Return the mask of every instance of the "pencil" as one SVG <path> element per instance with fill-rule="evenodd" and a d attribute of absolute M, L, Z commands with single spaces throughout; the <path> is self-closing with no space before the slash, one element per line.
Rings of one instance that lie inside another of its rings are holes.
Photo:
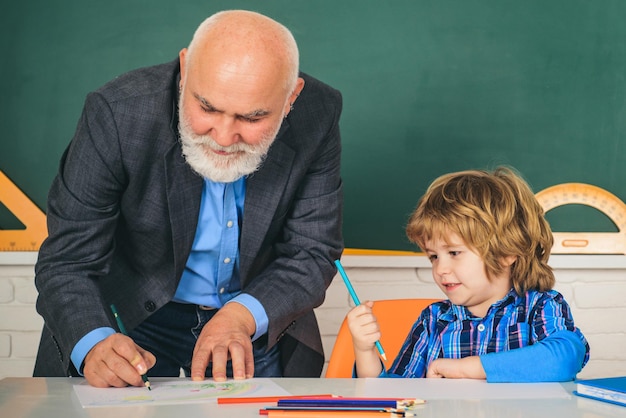
<path fill-rule="evenodd" d="M 404 408 L 411 407 L 425 402 L 421 399 L 406 399 L 384 398 L 345 398 L 339 397 L 337 398 L 322 398 L 312 399 L 300 398 L 282 399 L 277 402 L 277 406 L 292 407 L 359 407 L 382 408 Z"/>
<path fill-rule="evenodd" d="M 118 313 L 116 308 L 114 304 L 111 304 L 110 306 L 113 314 L 115 318 L 119 329 L 121 333 L 127 336 L 128 336 L 128 334 Z M 141 376 L 145 386 L 146 387 L 150 390 L 151 390 L 151 385 L 146 373 Z"/>
<path fill-rule="evenodd" d="M 349 412 L 353 413 L 357 412 L 366 413 L 373 413 L 371 412 L 394 414 L 393 416 L 405 417 L 408 416 L 415 416 L 417 412 L 404 409 L 365 407 L 266 407 L 258 412 L 261 415 L 269 415 L 274 412 L 280 411 L 301 412 L 317 413 L 321 416 L 325 416 L 329 413 L 344 413 Z"/>
<path fill-rule="evenodd" d="M 278 396 L 247 397 L 217 397 L 217 404 L 227 404 L 250 403 L 275 403 L 280 400 L 289 399 L 312 399 L 310 400 L 321 399 L 334 398 L 335 396 L 331 394 L 321 394 L 317 395 L 300 395 Z"/>
<path fill-rule="evenodd" d="M 340 260 L 335 260 L 335 264 L 354 302 L 356 306 L 360 305 L 360 301 L 341 263 Z M 378 351 L 380 355 L 385 362 L 387 360 L 386 355 L 380 342 L 381 341 L 376 341 L 375 344 Z"/>
<path fill-rule="evenodd" d="M 300 410 L 296 411 L 286 410 L 263 410 L 259 412 L 263 415 L 267 415 L 268 418 L 276 417 L 287 418 L 305 418 L 309 417 L 314 418 L 318 418 L 322 417 L 329 418 L 339 418 L 352 417 L 352 416 L 361 418 L 368 417 L 380 418 L 388 416 L 389 417 L 400 417 L 415 416 L 415 413 L 411 412 L 397 412 L 375 411 L 310 411 Z"/>

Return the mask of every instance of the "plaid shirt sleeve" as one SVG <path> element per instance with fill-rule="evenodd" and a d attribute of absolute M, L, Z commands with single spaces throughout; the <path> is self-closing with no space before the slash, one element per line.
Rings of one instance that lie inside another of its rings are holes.
<path fill-rule="evenodd" d="M 586 351 L 582 367 L 586 364 L 589 359 L 590 346 L 579 328 L 575 327 L 573 316 L 568 304 L 560 293 L 555 291 L 548 292 L 538 293 L 539 296 L 529 315 L 529 319 L 532 320 L 533 336 L 533 341 L 540 341 L 548 337 L 557 332 L 566 330 L 574 333 L 581 341 L 584 344 Z"/>
<path fill-rule="evenodd" d="M 589 345 L 582 333 L 575 325 L 569 306 L 561 294 L 555 291 L 547 292 L 529 292 L 526 296 L 527 317 L 526 321 L 531 325 L 532 333 L 529 344 L 507 351 L 496 351 L 480 356 L 483 367 L 486 373 L 488 382 L 522 382 L 565 381 L 572 380 L 587 362 L 589 358 Z"/>

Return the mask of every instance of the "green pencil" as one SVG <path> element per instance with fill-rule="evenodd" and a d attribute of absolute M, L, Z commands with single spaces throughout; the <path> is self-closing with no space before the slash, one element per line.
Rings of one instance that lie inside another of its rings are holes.
<path fill-rule="evenodd" d="M 114 304 L 111 304 L 110 306 L 113 314 L 116 320 L 118 326 L 121 333 L 127 336 L 128 336 L 128 334 L 118 313 L 116 308 Z M 145 386 L 150 390 L 151 390 L 151 385 L 146 373 L 141 376 Z"/>

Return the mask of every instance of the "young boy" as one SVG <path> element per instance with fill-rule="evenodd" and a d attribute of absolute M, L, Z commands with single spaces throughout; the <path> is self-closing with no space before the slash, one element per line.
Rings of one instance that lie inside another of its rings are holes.
<path fill-rule="evenodd" d="M 509 168 L 501 167 L 492 172 L 466 171 L 444 175 L 435 180 L 420 201 L 407 226 L 407 236 L 427 254 L 431 262 L 434 281 L 448 299 L 432 304 L 421 313 L 390 369 L 385 371 L 374 346 L 381 334 L 372 311 L 373 302 L 369 301 L 352 309 L 347 317 L 354 344 L 357 377 L 432 377 L 485 379 L 490 382 L 527 382 L 572 380 L 589 359 L 589 345 L 581 332 L 575 325 L 568 305 L 561 294 L 552 289 L 556 279 L 547 263 L 553 242 L 552 234 L 541 207 L 526 182 Z"/>

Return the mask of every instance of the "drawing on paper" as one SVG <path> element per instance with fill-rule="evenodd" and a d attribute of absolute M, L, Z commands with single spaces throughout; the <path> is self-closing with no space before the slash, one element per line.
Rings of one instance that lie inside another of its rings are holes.
<path fill-rule="evenodd" d="M 166 404 L 180 404 L 204 402 L 215 402 L 218 397 L 255 396 L 277 396 L 290 394 L 269 379 L 258 378 L 253 380 L 218 382 L 209 381 L 195 382 L 185 379 L 177 379 L 160 381 L 156 380 L 152 385 L 152 391 L 147 391 L 145 387 L 105 388 L 94 388 L 85 383 L 73 386 L 75 391 L 83 407 L 116 406 L 123 406 L 147 404 L 153 405 Z"/>

